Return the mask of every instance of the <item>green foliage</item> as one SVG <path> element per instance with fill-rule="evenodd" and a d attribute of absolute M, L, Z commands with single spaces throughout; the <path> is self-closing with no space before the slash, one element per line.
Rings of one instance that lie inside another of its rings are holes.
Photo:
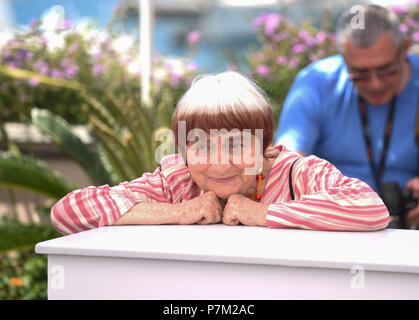
<path fill-rule="evenodd" d="M 103 164 L 97 151 L 92 149 L 73 133 L 67 122 L 61 117 L 53 114 L 49 111 L 35 108 L 32 111 L 32 122 L 42 131 L 51 137 L 54 142 L 72 159 L 76 161 L 84 170 L 94 184 L 98 185 L 109 184 L 111 183 L 111 179 Z"/>
<path fill-rule="evenodd" d="M 58 200 L 73 190 L 77 188 L 77 185 L 67 181 L 47 166 L 45 163 L 30 156 L 13 154 L 9 152 L 0 151 L 0 185 L 25 189 L 47 197 Z"/>
<path fill-rule="evenodd" d="M 90 93 L 94 95 L 99 102 L 105 105 L 106 97 L 102 94 L 104 90 L 111 92 L 117 96 L 122 95 L 133 98 L 134 94 L 140 91 L 140 64 L 138 52 L 138 44 L 134 37 L 118 34 L 109 28 L 105 30 L 96 30 L 93 25 L 88 26 L 74 25 L 68 23 L 53 30 L 42 30 L 39 24 L 33 24 L 31 28 L 12 37 L 0 46 L 0 66 L 4 69 L 0 73 L 0 116 L 4 122 L 17 121 L 29 122 L 31 109 L 35 107 L 46 109 L 65 118 L 70 124 L 86 124 L 88 116 L 82 110 L 86 102 L 85 98 L 80 90 L 70 90 L 61 80 L 73 81 L 90 87 Z M 155 57 L 155 73 L 153 77 L 153 84 L 155 88 L 168 85 L 174 92 L 174 96 L 178 98 L 178 92 L 186 89 L 193 75 L 185 59 L 170 60 L 163 56 Z M 10 76 L 10 69 L 31 71 L 33 76 L 28 77 Z M 55 85 L 45 79 L 41 82 L 42 75 L 54 80 L 60 85 Z"/>
<path fill-rule="evenodd" d="M 78 77 L 89 77 L 86 67 L 88 62 L 86 49 L 81 41 L 80 37 L 75 34 L 66 36 L 64 42 L 59 39 L 64 37 L 65 30 L 57 31 L 56 38 L 51 34 L 49 39 L 34 29 L 30 29 L 27 33 L 17 34 L 1 48 L 0 65 L 4 67 L 17 68 L 34 71 L 43 75 L 50 75 L 58 79 L 74 79 Z M 81 111 L 82 99 L 76 91 L 67 90 L 61 87 L 50 87 L 39 85 L 35 79 L 24 80 L 17 78 L 11 78 L 0 74 L 1 92 L 0 108 L 1 114 L 5 121 L 29 121 L 31 108 L 38 105 L 62 115 L 72 123 L 86 123 L 86 117 Z M 53 47 L 54 44 L 62 43 L 61 47 Z"/>
<path fill-rule="evenodd" d="M 47 257 L 37 255 L 31 251 L 26 251 L 19 254 L 15 257 L 4 256 L 0 257 L 0 270 L 3 270 L 0 274 L 0 300 L 22 300 L 47 299 Z"/>
<path fill-rule="evenodd" d="M 0 61 L 0 78 L 5 80 L 0 89 L 0 93 L 6 97 L 4 105 L 0 102 L 0 123 L 17 118 L 10 115 L 17 110 L 19 120 L 29 122 L 31 110 L 36 107 L 49 110 L 49 120 L 45 120 L 42 125 L 35 117 L 34 122 L 46 133 L 68 154 L 79 163 L 95 184 L 112 184 L 136 178 L 145 172 L 153 171 L 158 164 L 155 158 L 156 143 L 155 134 L 162 129 L 171 127 L 171 118 L 176 102 L 186 90 L 195 74 L 194 68 L 188 66 L 185 59 L 170 60 L 161 56 L 154 61 L 154 71 L 152 79 L 152 100 L 151 107 L 144 106 L 141 102 L 139 77 L 140 67 L 137 45 L 132 37 L 115 35 L 110 29 L 99 31 L 89 27 L 84 29 L 68 27 L 46 32 L 34 25 L 28 32 L 16 35 L 1 48 Z M 79 113 L 91 129 L 97 142 L 95 151 L 81 144 L 65 128 L 64 122 L 52 115 L 64 117 L 71 124 L 74 117 L 61 112 L 60 105 L 65 105 L 67 112 Z M 48 100 L 35 100 L 36 95 L 44 96 L 45 92 Z M 22 95 L 26 97 L 25 103 L 19 100 Z"/>
<path fill-rule="evenodd" d="M 299 25 L 294 25 L 284 17 L 275 13 L 263 13 L 252 22 L 258 31 L 258 40 L 261 45 L 257 48 L 251 49 L 248 58 L 248 63 L 253 78 L 269 96 L 273 105 L 274 110 L 274 122 L 276 126 L 281 109 L 283 103 L 295 77 L 300 70 L 312 62 L 322 58 L 336 53 L 334 42 L 334 35 L 328 31 L 316 29 L 310 22 Z M 324 21 L 326 26 L 329 20 L 326 13 Z"/>
<path fill-rule="evenodd" d="M 44 226 L 28 225 L 3 217 L 0 222 L 0 300 L 9 299 L 47 299 L 47 256 L 35 255 L 34 248 L 36 243 L 62 236 L 50 226 Z"/>
<path fill-rule="evenodd" d="M 102 147 L 103 152 L 113 169 L 112 181 L 117 182 L 135 179 L 143 173 L 154 170 L 157 165 L 155 157 L 156 143 L 155 135 L 158 130 L 171 127 L 171 119 L 177 97 L 173 95 L 170 86 L 162 86 L 154 92 L 151 109 L 140 104 L 139 92 L 129 92 L 117 94 L 109 90 L 102 90 L 71 80 L 58 80 L 26 70 L 0 67 L 0 73 L 6 74 L 12 77 L 22 79 L 35 79 L 40 83 L 51 86 L 65 88 L 77 91 L 84 98 L 85 104 L 82 110 L 88 117 L 88 122 Z M 44 130 L 57 142 L 61 143 L 63 131 L 55 132 Z M 99 161 L 91 165 L 100 165 Z M 56 135 L 61 134 L 61 139 Z M 77 157 L 73 152 L 72 157 Z M 60 127 L 63 128 L 62 121 Z"/>
<path fill-rule="evenodd" d="M 4 216 L 0 221 L 0 255 L 6 254 L 8 250 L 23 251 L 32 250 L 36 243 L 61 236 L 61 234 L 56 231 L 50 226 L 43 226 L 28 224 L 23 224 L 19 222 L 11 220 Z"/>
<path fill-rule="evenodd" d="M 400 27 L 401 31 L 410 37 L 414 45 L 418 45 L 419 43 L 419 4 L 416 0 L 416 6 L 412 6 L 410 9 L 404 6 L 393 6 L 393 11 L 398 15 L 400 22 Z M 418 48 L 414 48 L 417 53 Z"/>

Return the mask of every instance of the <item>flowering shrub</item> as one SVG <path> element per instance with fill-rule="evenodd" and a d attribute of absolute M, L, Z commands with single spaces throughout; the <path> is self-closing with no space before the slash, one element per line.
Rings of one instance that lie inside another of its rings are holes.
<path fill-rule="evenodd" d="M 7 39 L 0 40 L 0 65 L 12 68 L 29 70 L 56 79 L 73 80 L 89 86 L 93 90 L 109 90 L 116 94 L 131 95 L 139 100 L 141 64 L 139 60 L 138 47 L 133 37 L 127 35 L 117 36 L 109 30 L 95 30 L 92 26 L 76 25 L 69 21 L 65 21 L 53 29 L 44 29 L 42 21 L 31 21 L 30 29 L 23 33 L 10 35 Z M 0 93 L 2 97 L 0 101 L 1 115 L 4 121 L 26 121 L 29 117 L 30 111 L 32 107 L 44 108 L 62 116 L 71 123 L 86 123 L 86 117 L 82 111 L 83 100 L 77 92 L 65 89 L 42 85 L 36 78 L 23 80 L 0 75 Z M 155 58 L 156 69 L 153 78 L 153 93 L 159 95 L 158 90 L 163 86 L 174 89 L 174 94 L 180 95 L 187 88 L 196 69 L 193 64 L 189 64 L 183 58 L 175 61 L 159 56 Z M 173 98 L 177 100 L 178 96 Z"/>
<path fill-rule="evenodd" d="M 0 300 L 11 299 L 47 299 L 47 260 L 46 256 L 38 255 L 34 253 L 34 246 L 38 242 L 62 236 L 58 232 L 50 227 L 37 226 L 24 224 L 10 219 L 3 216 L 0 220 Z M 46 212 L 47 208 L 41 210 Z"/>
<path fill-rule="evenodd" d="M 0 276 L 0 300 L 20 300 L 47 299 L 47 272 L 48 268 L 47 263 L 47 258 L 44 256 L 36 255 L 33 250 L 23 252 L 11 257 L 5 256 L 0 256 L 0 268 L 2 272 Z"/>
<path fill-rule="evenodd" d="M 411 39 L 411 51 L 419 54 L 419 0 L 414 0 L 415 5 L 410 8 L 404 6 L 398 5 L 392 7 L 393 11 L 397 14 L 400 20 L 400 30 L 405 34 Z"/>
<path fill-rule="evenodd" d="M 274 107 L 275 123 L 280 112 L 280 108 L 293 81 L 298 72 L 304 67 L 317 60 L 336 53 L 334 42 L 335 42 L 335 35 L 325 30 L 320 30 L 307 23 L 298 26 L 293 24 L 284 17 L 276 13 L 264 13 L 254 19 L 253 24 L 258 29 L 258 39 L 261 47 L 251 51 L 248 59 L 251 72 L 253 78 L 268 94 Z"/>
<path fill-rule="evenodd" d="M 253 20 L 253 25 L 257 28 L 260 47 L 249 52 L 248 61 L 252 77 L 266 91 L 274 106 L 275 126 L 280 113 L 282 105 L 295 77 L 300 70 L 313 62 L 325 57 L 336 54 L 335 35 L 325 26 L 324 30 L 316 28 L 308 22 L 298 26 L 293 24 L 282 16 L 276 13 L 264 13 Z M 419 52 L 419 0 L 415 0 L 416 6 L 411 7 L 397 6 L 391 7 L 399 17 L 401 24 L 399 29 L 412 39 L 411 51 Z"/>

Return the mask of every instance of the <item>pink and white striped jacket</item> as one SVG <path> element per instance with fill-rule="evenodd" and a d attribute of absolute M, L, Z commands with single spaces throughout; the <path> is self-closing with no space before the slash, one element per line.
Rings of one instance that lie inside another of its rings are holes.
<path fill-rule="evenodd" d="M 364 182 L 358 179 L 346 177 L 330 163 L 315 156 L 302 157 L 293 167 L 292 178 L 295 200 L 291 200 L 289 186 L 289 172 L 291 165 L 301 155 L 278 145 L 279 152 L 272 166 L 261 202 L 270 204 L 266 217 L 269 228 L 297 228 L 319 230 L 367 231 L 385 229 L 389 222 L 389 213 L 379 196 Z M 125 182 L 113 187 L 107 185 L 74 190 L 56 203 L 52 209 L 51 220 L 54 227 L 63 234 L 69 234 L 103 226 L 113 225 L 120 217 L 138 203 L 142 202 L 179 203 L 200 196 L 203 192 L 188 174 L 188 169 L 180 155 L 170 155 L 163 158 L 159 167 L 152 173 L 145 173 L 139 178 L 130 182 Z"/>

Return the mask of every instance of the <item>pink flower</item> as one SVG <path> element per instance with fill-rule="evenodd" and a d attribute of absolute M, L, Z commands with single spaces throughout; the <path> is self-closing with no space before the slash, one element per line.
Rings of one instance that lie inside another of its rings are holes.
<path fill-rule="evenodd" d="M 319 59 L 315 54 L 311 54 L 310 57 L 310 61 L 313 62 L 318 60 Z"/>
<path fill-rule="evenodd" d="M 64 58 L 61 62 L 61 66 L 65 68 L 70 66 L 71 64 L 72 66 L 72 62 L 71 59 L 67 58 Z"/>
<path fill-rule="evenodd" d="M 288 60 L 287 57 L 283 56 L 279 56 L 276 61 L 279 65 L 283 65 L 287 64 Z"/>
<path fill-rule="evenodd" d="M 35 65 L 34 64 L 36 70 L 43 75 L 47 75 L 49 71 L 49 67 L 47 63 L 43 60 L 41 59 L 36 62 Z"/>
<path fill-rule="evenodd" d="M 275 42 L 279 42 L 286 39 L 290 35 L 286 32 L 280 32 L 280 33 L 273 35 L 272 40 Z"/>
<path fill-rule="evenodd" d="M 402 15 L 407 14 L 409 13 L 409 9 L 407 7 L 399 5 L 394 5 L 396 6 L 392 6 L 392 10 L 397 14 L 398 14 Z"/>
<path fill-rule="evenodd" d="M 119 1 L 119 2 L 115 4 L 112 10 L 114 11 L 118 11 L 121 10 L 123 2 L 124 1 Z"/>
<path fill-rule="evenodd" d="M 407 24 L 411 27 L 414 28 L 418 28 L 419 30 L 419 21 L 418 21 L 410 18 L 406 20 Z M 418 6 L 419 4 L 419 0 L 418 1 Z"/>
<path fill-rule="evenodd" d="M 263 64 L 257 66 L 255 72 L 256 70 L 256 73 L 260 75 L 265 77 L 269 75 L 270 74 L 270 70 L 268 66 Z"/>
<path fill-rule="evenodd" d="M 43 35 L 40 35 L 39 40 L 41 43 L 41 44 L 46 45 L 48 44 L 48 38 Z"/>
<path fill-rule="evenodd" d="M 20 68 L 20 64 L 15 61 L 10 62 L 8 66 L 10 67 L 8 68 Z"/>
<path fill-rule="evenodd" d="M 302 44 L 295 44 L 292 48 L 292 52 L 295 54 L 304 53 L 302 52 L 306 51 L 306 45 Z"/>
<path fill-rule="evenodd" d="M 401 24 L 400 23 L 399 28 L 402 33 L 406 33 L 408 30 L 408 26 L 405 24 Z"/>
<path fill-rule="evenodd" d="M 72 27 L 73 26 L 73 22 L 70 20 L 64 20 L 63 22 L 63 26 L 61 26 L 65 29 L 68 29 Z"/>
<path fill-rule="evenodd" d="M 133 60 L 131 57 L 121 57 L 119 60 L 120 64 L 126 66 L 130 64 Z"/>
<path fill-rule="evenodd" d="M 198 68 L 198 64 L 194 62 L 189 62 L 191 63 L 188 63 L 186 67 L 187 71 L 192 72 L 196 71 Z"/>
<path fill-rule="evenodd" d="M 34 87 L 38 85 L 39 84 L 39 80 L 35 78 L 32 78 L 28 80 L 28 84 L 30 87 Z"/>
<path fill-rule="evenodd" d="M 308 46 L 312 46 L 316 43 L 314 38 L 310 35 L 308 31 L 304 30 L 301 30 L 299 33 L 300 40 L 301 38 Z"/>
<path fill-rule="evenodd" d="M 269 36 L 272 36 L 275 30 L 279 24 L 282 17 L 277 14 L 269 14 L 266 19 L 265 26 L 265 34 Z"/>
<path fill-rule="evenodd" d="M 263 52 L 262 52 L 259 51 L 255 53 L 253 57 L 254 60 L 258 62 L 259 62 L 264 60 L 264 56 Z"/>
<path fill-rule="evenodd" d="M 72 54 L 78 50 L 79 48 L 79 44 L 77 43 L 73 43 L 67 50 L 68 54 Z"/>
<path fill-rule="evenodd" d="M 419 42 L 419 31 L 415 32 L 412 34 L 412 37 L 413 41 Z"/>
<path fill-rule="evenodd" d="M 253 26 L 258 27 L 265 23 L 266 18 L 268 14 L 266 13 L 261 13 L 259 16 L 254 19 L 253 18 L 252 24 Z"/>
<path fill-rule="evenodd" d="M 315 39 L 317 44 L 321 44 L 325 41 L 326 37 L 326 33 L 323 31 L 321 31 L 316 34 Z"/>
<path fill-rule="evenodd" d="M 103 55 L 101 51 L 99 51 L 91 53 L 92 58 L 96 60 L 100 60 L 101 59 Z"/>
<path fill-rule="evenodd" d="M 51 77 L 59 79 L 63 79 L 64 77 L 63 78 L 63 73 L 57 69 L 53 68 L 55 69 L 51 69 L 50 74 Z"/>
<path fill-rule="evenodd" d="M 195 30 L 193 31 L 191 31 L 187 36 L 187 42 L 190 44 L 194 44 L 200 41 L 201 37 L 201 35 L 199 31 Z"/>
<path fill-rule="evenodd" d="M 7 59 L 11 57 L 11 50 L 9 48 L 5 47 L 4 46 L 2 52 L 3 58 Z"/>
<path fill-rule="evenodd" d="M 294 57 L 291 57 L 289 60 L 288 64 L 291 68 L 295 68 L 298 64 L 298 60 Z"/>
<path fill-rule="evenodd" d="M 92 69 L 92 73 L 95 78 L 100 75 L 104 73 L 107 69 L 107 67 L 103 65 L 98 64 L 94 64 Z"/>
<path fill-rule="evenodd" d="M 180 82 L 181 77 L 182 79 L 183 74 L 176 73 L 172 73 L 174 74 L 171 74 L 170 82 L 169 83 L 172 88 L 178 86 Z"/>
<path fill-rule="evenodd" d="M 35 28 L 39 26 L 40 22 L 38 19 L 33 19 L 35 18 L 31 19 L 29 24 L 30 28 L 34 29 Z"/>
<path fill-rule="evenodd" d="M 66 78 L 73 79 L 78 75 L 79 71 L 79 67 L 75 65 L 73 65 L 68 67 L 64 70 L 64 74 Z"/>

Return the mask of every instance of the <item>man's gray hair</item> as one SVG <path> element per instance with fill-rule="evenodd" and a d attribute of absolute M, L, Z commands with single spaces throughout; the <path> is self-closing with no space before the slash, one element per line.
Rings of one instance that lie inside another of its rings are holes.
<path fill-rule="evenodd" d="M 398 17 L 392 10 L 376 5 L 356 5 L 343 12 L 339 18 L 336 31 L 337 39 L 337 44 L 339 52 L 343 54 L 346 41 L 350 41 L 354 45 L 358 47 L 365 48 L 374 44 L 383 33 L 389 33 L 394 42 L 397 46 L 401 46 L 403 41 L 404 36 L 400 30 Z"/>

